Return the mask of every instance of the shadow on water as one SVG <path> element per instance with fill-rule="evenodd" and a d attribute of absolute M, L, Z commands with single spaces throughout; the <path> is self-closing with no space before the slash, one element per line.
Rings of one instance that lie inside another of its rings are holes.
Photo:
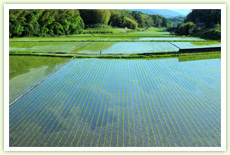
<path fill-rule="evenodd" d="M 106 126 L 107 124 L 107 119 L 109 119 L 109 123 L 112 123 L 113 115 L 112 111 L 111 113 L 110 111 L 110 115 L 107 109 L 105 112 L 104 119 L 103 121 L 102 118 L 103 120 L 103 114 L 100 114 L 99 118 L 98 123 L 97 125 L 97 121 L 98 117 L 95 117 L 93 119 L 91 127 L 91 130 L 95 130 L 95 128 L 103 126 Z M 96 114 L 95 116 L 98 116 L 99 114 L 99 109 L 98 111 L 97 109 Z M 117 118 L 115 115 L 114 118 L 114 124 L 117 120 Z M 92 122 L 91 121 L 92 120 L 88 120 L 88 123 Z M 103 122 L 103 123 L 102 125 L 102 120 Z"/>

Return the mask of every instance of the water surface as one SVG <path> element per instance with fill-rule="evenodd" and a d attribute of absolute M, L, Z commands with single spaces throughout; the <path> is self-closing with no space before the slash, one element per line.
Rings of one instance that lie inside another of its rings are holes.
<path fill-rule="evenodd" d="M 74 51 L 73 52 L 73 53 L 77 52 L 83 54 L 83 53 L 88 54 L 98 54 L 100 50 L 102 50 L 102 54 L 130 54 L 149 53 L 168 52 L 174 52 L 179 51 L 179 49 L 171 44 L 167 42 L 108 42 L 110 43 L 104 42 L 93 42 L 85 46 Z"/>
<path fill-rule="evenodd" d="M 70 58 L 45 57 L 33 56 L 10 56 L 9 59 L 9 91 L 9 98 L 10 102 L 17 98 L 17 97 L 21 95 L 38 82 L 58 67 L 64 62 Z"/>
<path fill-rule="evenodd" d="M 22 98 L 10 108 L 10 146 L 46 146 L 44 147 L 77 146 L 140 146 L 161 147 L 176 146 L 180 147 L 184 146 L 189 147 L 213 147 L 221 145 L 221 90 L 220 84 L 221 82 L 221 62 L 219 58 L 178 62 L 177 58 L 159 59 L 148 60 L 140 59 L 134 60 L 112 59 L 74 59 L 50 77 L 28 94 Z"/>

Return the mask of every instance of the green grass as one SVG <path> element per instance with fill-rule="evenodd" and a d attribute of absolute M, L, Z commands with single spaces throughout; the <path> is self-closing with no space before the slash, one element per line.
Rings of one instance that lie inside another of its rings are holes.
<path fill-rule="evenodd" d="M 72 51 L 80 47 L 86 43 L 82 42 L 84 43 L 80 42 L 10 42 L 10 47 L 9 49 L 10 51 L 21 52 L 19 51 L 23 52 L 28 53 L 26 52 L 39 53 L 67 53 Z"/>
<path fill-rule="evenodd" d="M 198 42 L 200 43 L 196 42 L 198 43 L 192 42 L 173 42 L 173 44 L 177 46 L 181 49 L 185 49 L 196 48 L 202 48 L 217 47 L 221 47 L 221 46 L 220 42 L 207 42 L 207 45 L 206 42 Z"/>
<path fill-rule="evenodd" d="M 172 53 L 168 54 L 167 52 L 165 53 L 154 55 L 156 54 L 148 55 L 139 55 L 135 54 L 129 55 L 104 55 L 100 56 L 88 55 L 75 55 L 71 54 L 67 55 L 53 54 L 43 54 L 29 53 L 31 54 L 26 53 L 14 54 L 9 54 L 12 56 L 35 56 L 54 57 L 65 57 L 84 58 L 91 58 L 110 59 L 152 59 L 171 58 L 177 58 L 180 60 L 178 61 L 183 61 L 198 60 L 216 58 L 221 58 L 221 52 L 219 51 L 212 51 L 214 52 L 209 52 L 191 53 Z"/>
<path fill-rule="evenodd" d="M 219 41 L 206 41 L 204 42 L 191 42 L 192 44 L 197 45 L 210 45 L 217 44 L 221 44 L 221 42 Z"/>

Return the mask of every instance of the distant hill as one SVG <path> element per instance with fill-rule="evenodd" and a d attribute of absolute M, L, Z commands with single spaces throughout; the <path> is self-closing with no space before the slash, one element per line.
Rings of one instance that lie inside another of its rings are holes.
<path fill-rule="evenodd" d="M 127 10 L 134 11 L 139 11 L 143 13 L 150 14 L 158 15 L 162 15 L 162 16 L 167 18 L 179 16 L 184 16 L 184 15 L 175 11 L 170 10 L 166 9 L 129 9 Z"/>
<path fill-rule="evenodd" d="M 179 24 L 177 23 L 184 23 L 184 21 L 185 17 L 183 16 L 178 16 L 174 17 L 168 18 L 173 24 L 174 28 L 175 27 Z"/>

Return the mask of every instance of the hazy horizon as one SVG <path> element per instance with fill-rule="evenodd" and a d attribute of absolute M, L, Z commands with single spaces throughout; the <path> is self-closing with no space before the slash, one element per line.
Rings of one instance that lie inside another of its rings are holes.
<path fill-rule="evenodd" d="M 192 10 L 193 9 L 167 9 L 169 10 L 177 12 L 182 14 L 185 15 L 189 14 Z"/>

